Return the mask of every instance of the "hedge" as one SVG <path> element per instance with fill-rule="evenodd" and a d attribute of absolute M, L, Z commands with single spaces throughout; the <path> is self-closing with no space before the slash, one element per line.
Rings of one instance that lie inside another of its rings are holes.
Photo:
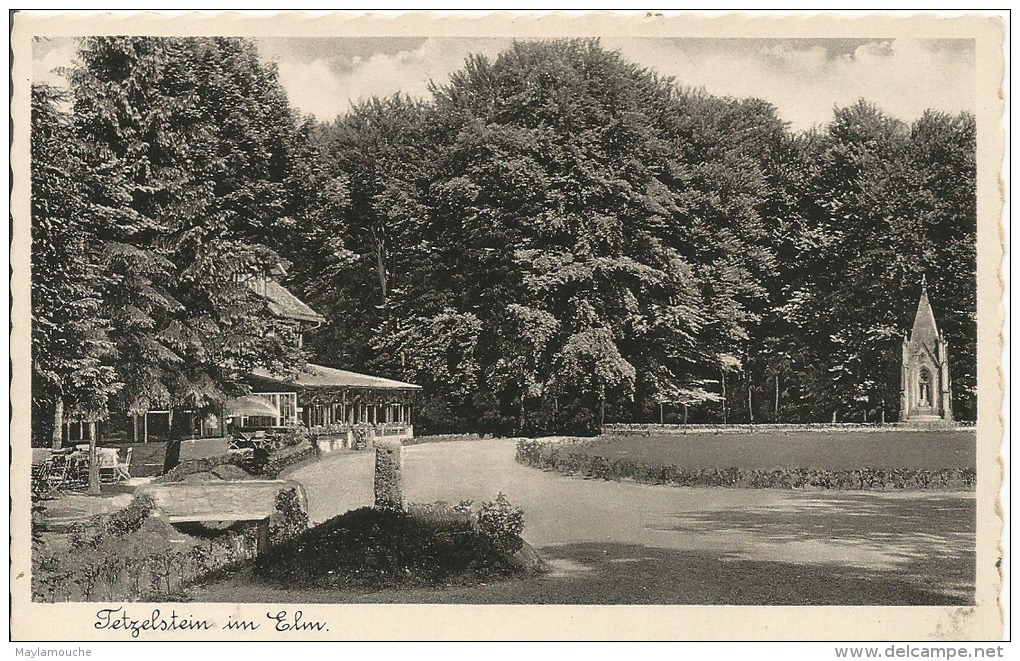
<path fill-rule="evenodd" d="M 150 496 L 140 494 L 126 509 L 105 515 L 99 515 L 77 525 L 69 536 L 69 547 L 34 539 L 32 580 L 34 601 L 164 601 L 179 597 L 188 586 L 208 579 L 227 570 L 238 568 L 254 559 L 257 547 L 257 534 L 253 525 L 208 539 L 184 536 L 173 530 L 163 517 L 152 516 L 155 507 Z M 285 544 L 307 531 L 308 519 L 295 489 L 285 489 L 277 495 L 274 514 L 271 518 L 270 539 L 272 546 Z M 191 544 L 180 544 L 182 536 Z"/>
<path fill-rule="evenodd" d="M 444 502 L 408 505 L 406 511 L 367 507 L 347 512 L 306 531 L 272 549 L 255 563 L 256 575 L 271 583 L 300 588 L 309 587 L 379 589 L 387 587 L 444 586 L 452 583 L 473 584 L 529 572 L 534 569 L 515 554 L 525 545 L 520 536 L 523 525 L 523 512 L 509 504 L 502 494 L 492 503 L 486 503 L 475 513 L 468 501 L 455 506 Z"/>
<path fill-rule="evenodd" d="M 316 458 L 321 454 L 317 445 L 310 443 L 301 449 L 285 448 L 273 453 L 262 450 L 250 450 L 229 453 L 221 456 L 198 459 L 185 460 L 163 475 L 154 479 L 155 482 L 182 482 L 184 477 L 191 474 L 209 472 L 216 467 L 225 464 L 240 467 L 251 475 L 267 479 L 276 479 L 284 469 L 297 463 Z"/>
<path fill-rule="evenodd" d="M 864 467 L 852 470 L 813 469 L 797 467 L 771 469 L 715 468 L 689 468 L 673 465 L 656 465 L 628 459 L 611 459 L 570 449 L 583 442 L 575 441 L 560 442 L 522 439 L 516 445 L 516 461 L 522 465 L 590 478 L 609 480 L 628 479 L 644 483 L 699 487 L 794 489 L 811 488 L 826 490 L 972 490 L 976 482 L 976 470 L 972 468 L 921 469 Z"/>

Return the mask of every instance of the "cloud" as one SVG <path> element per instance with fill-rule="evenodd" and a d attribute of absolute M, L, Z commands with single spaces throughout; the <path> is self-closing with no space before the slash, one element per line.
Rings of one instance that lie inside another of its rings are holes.
<path fill-rule="evenodd" d="M 951 113 L 976 110 L 974 43 L 968 40 L 700 39 L 606 38 L 602 40 L 605 47 L 620 50 L 625 58 L 675 78 L 679 84 L 705 88 L 709 93 L 743 98 L 753 96 L 770 101 L 793 129 L 805 129 L 831 121 L 833 107 L 849 105 L 861 97 L 873 102 L 888 114 L 909 122 L 929 108 Z M 378 39 L 279 39 L 258 41 L 264 57 L 277 62 L 281 81 L 293 106 L 326 122 L 349 110 L 351 101 L 401 92 L 418 97 L 427 97 L 429 81 L 447 83 L 451 72 L 461 69 L 470 52 L 493 57 L 510 46 L 510 38 Z M 76 56 L 76 40 L 60 37 L 35 44 L 33 70 L 34 81 L 65 86 L 67 81 L 53 69 L 70 66 Z"/>
<path fill-rule="evenodd" d="M 906 121 L 916 119 L 928 108 L 954 113 L 975 110 L 974 63 L 973 42 L 956 43 L 931 40 L 877 40 L 863 43 L 845 52 L 839 52 L 824 40 L 813 40 L 809 43 L 774 40 L 750 40 L 751 47 L 733 47 L 734 40 L 726 40 L 713 47 L 706 39 L 695 45 L 686 40 L 603 40 L 606 46 L 620 50 L 625 57 L 675 77 L 679 84 L 705 88 L 709 93 L 741 98 L 755 96 L 771 102 L 793 129 L 805 129 L 831 121 L 833 107 L 849 105 L 862 97 L 875 103 L 888 114 Z"/>
<path fill-rule="evenodd" d="M 56 70 L 71 67 L 75 62 L 77 50 L 77 44 L 73 39 L 62 38 L 34 44 L 32 69 L 33 83 L 65 88 L 68 86 L 68 80 Z"/>
<path fill-rule="evenodd" d="M 276 54 L 281 83 L 286 90 L 291 103 L 305 113 L 312 113 L 321 121 L 331 120 L 349 109 L 351 103 L 374 96 L 385 96 L 400 92 L 416 97 L 428 97 L 429 83 L 443 84 L 449 81 L 449 74 L 463 67 L 465 58 L 472 52 L 494 57 L 511 43 L 507 39 L 427 38 L 418 48 L 400 50 L 395 53 L 378 53 L 367 57 L 356 56 L 342 69 L 324 57 L 308 61 L 289 57 L 281 51 Z"/>

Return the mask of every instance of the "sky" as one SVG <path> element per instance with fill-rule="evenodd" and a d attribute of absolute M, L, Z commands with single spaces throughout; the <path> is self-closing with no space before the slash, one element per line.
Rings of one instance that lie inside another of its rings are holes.
<path fill-rule="evenodd" d="M 620 52 L 625 58 L 674 78 L 679 85 L 702 88 L 714 95 L 762 98 L 776 106 L 779 114 L 795 131 L 820 126 L 831 120 L 833 107 L 849 105 L 861 97 L 875 103 L 887 113 L 909 123 L 929 108 L 946 112 L 975 111 L 975 57 L 973 40 L 877 39 L 780 39 L 602 38 L 603 46 Z M 470 52 L 494 57 L 509 46 L 510 39 L 449 37 L 261 38 L 255 41 L 265 60 L 277 63 L 281 82 L 293 106 L 325 122 L 343 113 L 358 99 L 401 92 L 418 97 L 428 96 L 429 82 L 448 83 L 450 72 L 460 69 Z M 73 62 L 76 42 L 65 38 L 36 43 L 33 75 L 38 82 L 62 84 L 62 77 L 53 70 Z"/>

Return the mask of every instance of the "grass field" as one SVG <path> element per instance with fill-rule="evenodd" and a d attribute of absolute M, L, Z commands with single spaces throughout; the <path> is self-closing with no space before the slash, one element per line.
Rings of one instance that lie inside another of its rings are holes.
<path fill-rule="evenodd" d="M 188 596 L 198 602 L 351 603 L 658 604 L 963 604 L 974 603 L 976 502 L 972 494 L 916 492 L 868 493 L 686 488 L 574 478 L 515 464 L 513 440 L 491 440 L 433 443 L 404 449 L 404 487 L 408 502 L 487 500 L 500 490 L 525 511 L 524 537 L 552 567 L 546 575 L 470 587 L 452 586 L 442 589 L 327 590 L 272 586 L 246 573 L 196 588 Z M 306 486 L 313 523 L 373 501 L 373 457 L 368 453 L 345 453 L 303 467 L 291 475 Z"/>
<path fill-rule="evenodd" d="M 853 431 L 801 431 L 742 434 L 709 433 L 641 436 L 632 434 L 603 437 L 572 446 L 570 450 L 611 459 L 629 459 L 657 465 L 672 465 L 700 469 L 736 467 L 746 469 L 800 468 L 834 470 L 852 470 L 864 467 L 925 469 L 974 468 L 976 463 L 976 436 L 973 430 L 951 431 L 947 430 L 917 431 L 890 430 L 877 432 Z"/>

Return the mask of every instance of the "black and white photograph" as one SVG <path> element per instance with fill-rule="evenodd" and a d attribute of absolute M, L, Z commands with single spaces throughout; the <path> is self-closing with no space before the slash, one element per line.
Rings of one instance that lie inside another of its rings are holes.
<path fill-rule="evenodd" d="M 687 24 L 604 16 L 583 31 L 571 22 L 429 32 L 429 20 L 272 29 L 272 23 L 137 23 L 21 22 L 20 134 L 26 158 L 13 170 L 25 204 L 14 204 L 14 335 L 12 515 L 14 599 L 36 616 L 11 632 L 16 639 L 268 639 L 280 632 L 322 640 L 356 636 L 336 612 L 372 614 L 365 605 L 612 606 L 626 622 L 634 606 L 791 607 L 839 620 L 827 607 L 899 607 L 873 628 L 753 631 L 735 612 L 726 637 L 829 638 L 896 637 L 895 616 L 933 618 L 902 634 L 917 639 L 999 639 L 1001 390 L 999 366 L 1001 100 L 983 78 L 1000 65 L 1001 22 L 970 16 L 924 28 L 889 17 L 876 29 L 755 24 L 728 33 L 711 23 Z M 40 615 L 75 612 L 73 627 Z M 407 637 L 380 624 L 383 640 Z"/>

